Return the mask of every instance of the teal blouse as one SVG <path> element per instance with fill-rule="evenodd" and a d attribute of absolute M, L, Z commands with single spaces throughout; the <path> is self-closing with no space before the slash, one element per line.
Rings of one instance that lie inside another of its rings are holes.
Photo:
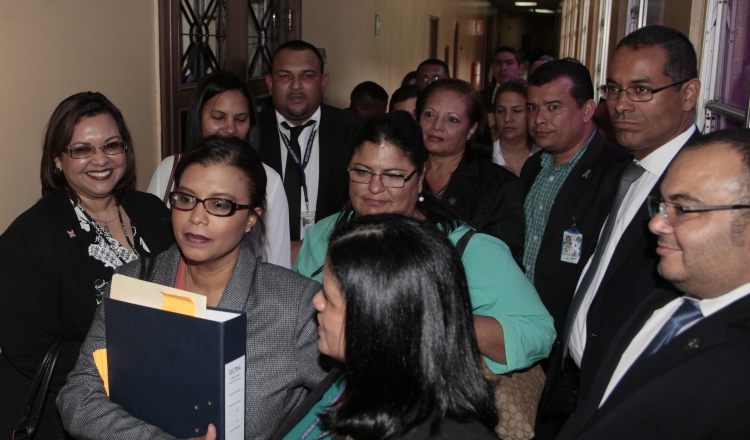
<path fill-rule="evenodd" d="M 533 286 L 516 264 L 507 245 L 497 238 L 484 234 L 475 234 L 469 242 L 462 257 L 462 262 L 465 268 L 474 315 L 488 316 L 495 319 L 503 326 L 507 364 L 496 363 L 488 358 L 484 359 L 494 373 L 499 374 L 525 368 L 548 356 L 556 336 L 552 318 L 545 308 Z M 307 232 L 292 270 L 322 283 L 322 273 L 312 275 L 324 265 L 330 235 L 340 214 L 324 218 Z M 454 245 L 471 228 L 462 224 L 447 237 Z"/>
<path fill-rule="evenodd" d="M 318 440 L 327 439 L 331 437 L 323 427 L 319 418 L 319 415 L 327 411 L 329 407 L 336 403 L 345 385 L 345 377 L 343 373 L 325 393 L 320 400 L 307 414 L 284 438 L 284 440 Z"/>

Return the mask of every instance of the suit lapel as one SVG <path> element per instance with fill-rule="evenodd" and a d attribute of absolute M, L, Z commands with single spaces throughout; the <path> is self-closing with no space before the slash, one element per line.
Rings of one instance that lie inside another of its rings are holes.
<path fill-rule="evenodd" d="M 597 411 L 599 404 L 622 355 L 633 339 L 652 315 L 654 311 L 662 307 L 670 301 L 674 300 L 675 296 L 672 292 L 661 290 L 655 290 L 649 297 L 636 311 L 631 319 L 626 322 L 614 338 L 606 355 L 593 380 L 586 405 L 583 409 L 584 417 L 588 419 Z"/>
<path fill-rule="evenodd" d="M 628 256 L 638 240 L 649 234 L 648 225 L 650 218 L 648 214 L 647 199 L 639 207 L 638 211 L 624 232 L 617 245 L 600 284 L 600 288 L 606 285 L 622 263 L 627 260 Z M 670 163 L 650 191 L 649 196 L 660 195 L 660 187 L 671 162 Z M 695 131 L 688 141 L 701 135 L 696 126 Z"/>
<path fill-rule="evenodd" d="M 596 132 L 591 142 L 586 151 L 572 170 L 560 189 L 556 198 L 545 229 L 545 235 L 542 240 L 552 240 L 556 243 L 556 238 L 546 236 L 558 230 L 557 226 L 559 222 L 568 222 L 568 225 L 563 225 L 563 227 L 568 228 L 572 226 L 573 218 L 566 218 L 565 216 L 571 200 L 575 200 L 579 193 L 586 185 L 589 181 L 590 174 L 602 171 L 591 167 L 598 161 L 603 147 L 602 142 L 603 138 Z"/>
<path fill-rule="evenodd" d="M 261 140 L 259 148 L 259 152 L 264 163 L 273 169 L 283 178 L 280 145 L 277 123 L 274 110 L 269 108 L 260 119 L 260 130 Z"/>
<path fill-rule="evenodd" d="M 321 120 L 319 124 L 319 171 L 318 204 L 321 205 L 321 198 L 333 190 L 330 186 L 330 182 L 331 176 L 335 176 L 333 168 L 335 163 L 334 156 L 337 152 L 336 143 L 336 119 L 331 115 L 327 105 L 321 105 Z"/>
<path fill-rule="evenodd" d="M 746 296 L 735 303 L 706 318 L 676 337 L 654 355 L 633 365 L 623 377 L 606 402 L 591 421 L 598 419 L 636 392 L 642 389 L 649 383 L 658 379 L 665 374 L 694 357 L 726 341 L 727 327 L 740 320 L 747 320 L 750 313 L 750 296 Z M 640 325 L 629 326 L 629 333 L 636 332 L 622 340 L 617 352 L 621 354 L 652 313 L 639 317 Z M 607 384 L 621 355 L 613 356 L 608 355 L 609 361 L 607 367 L 608 371 L 601 371 L 596 379 L 606 379 Z M 603 391 L 597 394 L 597 401 L 589 401 L 589 407 L 598 405 Z M 610 370 L 610 361 L 615 364 Z"/>

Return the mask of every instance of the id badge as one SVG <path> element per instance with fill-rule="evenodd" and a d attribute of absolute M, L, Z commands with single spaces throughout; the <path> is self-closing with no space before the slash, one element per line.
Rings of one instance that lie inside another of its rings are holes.
<path fill-rule="evenodd" d="M 307 230 L 311 229 L 315 224 L 315 211 L 302 211 L 300 215 L 301 224 L 300 235 L 300 239 L 304 239 Z"/>
<path fill-rule="evenodd" d="M 571 229 L 564 231 L 561 255 L 561 261 L 567 263 L 576 264 L 580 261 L 581 253 L 583 236 L 577 229 Z"/>

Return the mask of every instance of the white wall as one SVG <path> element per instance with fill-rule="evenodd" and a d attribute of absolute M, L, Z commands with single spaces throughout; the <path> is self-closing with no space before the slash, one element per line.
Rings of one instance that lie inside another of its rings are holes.
<path fill-rule="evenodd" d="M 158 27 L 157 0 L 3 0 L 0 4 L 0 151 L 0 231 L 4 231 L 17 216 L 36 202 L 42 193 L 39 177 L 43 130 L 48 119 L 59 102 L 75 93 L 88 90 L 101 92 L 120 108 L 132 133 L 137 153 L 138 189 L 145 189 L 159 158 L 158 105 Z"/>
<path fill-rule="evenodd" d="M 348 107 L 350 92 L 360 82 L 369 80 L 380 84 L 390 95 L 398 88 L 405 74 L 415 69 L 419 63 L 429 57 L 429 29 L 431 16 L 439 17 L 439 31 L 437 57 L 443 59 L 445 45 L 451 46 L 448 64 L 453 70 L 455 22 L 460 22 L 458 78 L 469 80 L 471 62 L 484 56 L 484 37 L 468 35 L 469 19 L 484 19 L 487 27 L 489 16 L 495 13 L 495 8 L 487 1 L 447 0 L 304 0 L 302 4 L 302 38 L 318 47 L 327 49 L 326 73 L 331 77 L 325 99 L 326 103 L 343 108 Z M 381 37 L 375 37 L 375 13 L 381 14 Z"/>

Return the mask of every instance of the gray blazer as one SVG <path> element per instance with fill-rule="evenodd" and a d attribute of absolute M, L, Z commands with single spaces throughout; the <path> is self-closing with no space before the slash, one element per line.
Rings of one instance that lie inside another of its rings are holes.
<path fill-rule="evenodd" d="M 312 298 L 321 288 L 320 284 L 284 268 L 257 260 L 243 243 L 236 265 L 219 303 L 219 308 L 247 312 L 246 411 L 246 439 L 268 439 L 279 425 L 326 374 L 319 365 L 318 338 Z M 77 362 L 57 400 L 65 429 L 77 438 L 86 439 L 139 438 L 162 439 L 173 439 L 169 434 L 132 416 L 108 399 L 91 354 L 96 350 L 106 347 L 105 312 L 103 303 L 97 310 L 94 321 L 83 345 Z M 180 257 L 180 249 L 176 245 L 156 257 L 153 282 L 173 287 Z M 139 277 L 140 263 L 136 262 L 122 266 L 117 272 L 128 276 Z"/>

